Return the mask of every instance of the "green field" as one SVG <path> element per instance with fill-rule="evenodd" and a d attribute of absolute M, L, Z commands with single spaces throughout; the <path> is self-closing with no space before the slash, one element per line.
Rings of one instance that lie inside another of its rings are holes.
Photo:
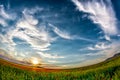
<path fill-rule="evenodd" d="M 49 71 L 42 72 L 44 71 L 40 72 L 39 70 L 39 72 L 27 70 L 25 70 L 13 67 L 14 66 L 7 65 L 0 62 L 0 80 L 120 80 L 120 56 L 117 56 L 109 60 L 105 61 L 101 63 L 86 67 L 74 69 L 65 70 L 57 71 L 53 71 L 47 72 Z"/>

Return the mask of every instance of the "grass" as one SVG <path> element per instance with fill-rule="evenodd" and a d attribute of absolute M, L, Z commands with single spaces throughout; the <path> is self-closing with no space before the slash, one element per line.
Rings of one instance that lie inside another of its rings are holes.
<path fill-rule="evenodd" d="M 8 64 L 4 64 L 1 60 L 0 63 L 0 80 L 120 80 L 120 56 L 116 56 L 118 57 L 115 57 L 107 61 L 105 61 L 101 63 L 85 67 L 73 69 L 64 70 L 54 71 L 56 70 L 52 71 L 53 70 L 49 71 L 36 71 L 24 69 L 20 69 L 20 66 L 19 68 L 16 66 L 12 66 Z"/>

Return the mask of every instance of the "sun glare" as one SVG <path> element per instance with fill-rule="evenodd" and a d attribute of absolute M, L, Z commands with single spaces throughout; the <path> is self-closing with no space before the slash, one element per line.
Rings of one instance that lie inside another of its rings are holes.
<path fill-rule="evenodd" d="M 36 65 L 39 64 L 39 60 L 36 58 L 34 58 L 31 60 L 32 64 Z"/>

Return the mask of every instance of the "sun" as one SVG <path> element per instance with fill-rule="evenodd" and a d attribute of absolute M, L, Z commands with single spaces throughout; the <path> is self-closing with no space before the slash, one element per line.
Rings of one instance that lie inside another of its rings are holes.
<path fill-rule="evenodd" d="M 40 63 L 38 59 L 36 58 L 32 58 L 31 63 L 35 65 L 39 64 Z"/>

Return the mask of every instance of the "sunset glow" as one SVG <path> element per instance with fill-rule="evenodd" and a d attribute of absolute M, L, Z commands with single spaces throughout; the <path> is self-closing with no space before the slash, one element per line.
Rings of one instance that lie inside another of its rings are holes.
<path fill-rule="evenodd" d="M 38 59 L 36 58 L 34 58 L 31 60 L 32 64 L 36 65 L 40 63 Z"/>

